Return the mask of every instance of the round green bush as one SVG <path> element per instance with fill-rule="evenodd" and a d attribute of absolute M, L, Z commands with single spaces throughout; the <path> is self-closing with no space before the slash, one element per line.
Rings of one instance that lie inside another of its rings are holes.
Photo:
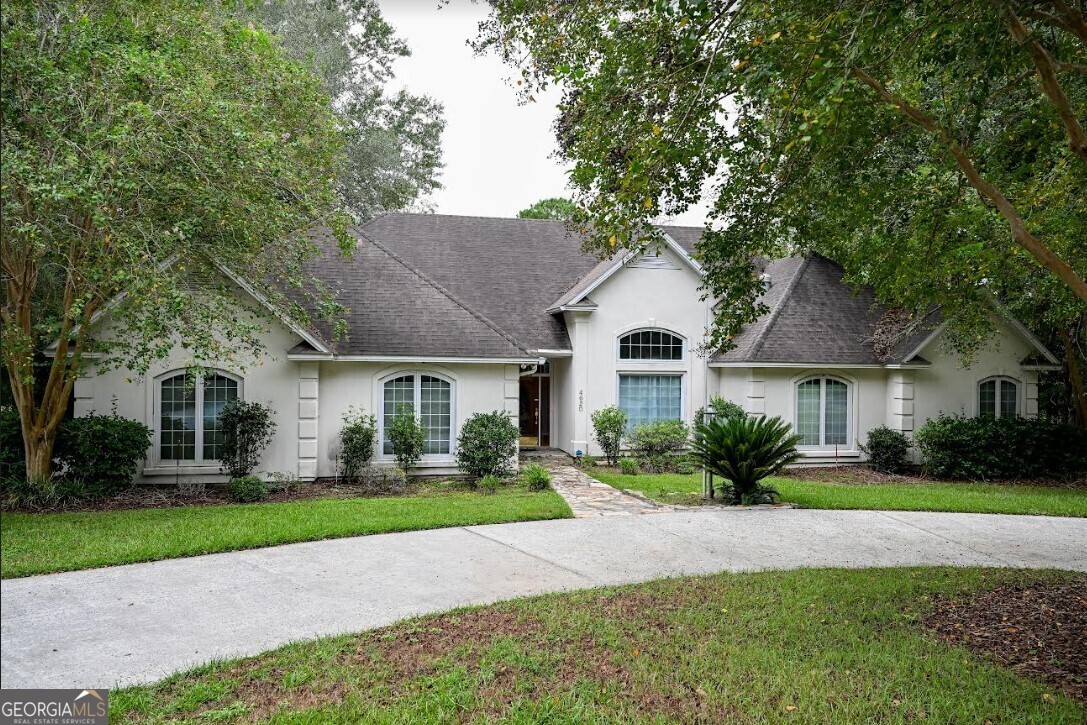
<path fill-rule="evenodd" d="M 892 474 L 900 473 L 905 470 L 908 464 L 908 451 L 911 446 L 910 441 L 904 433 L 893 430 L 885 426 L 881 426 L 869 431 L 866 443 L 858 447 L 868 456 L 869 464 L 876 470 Z"/>
<path fill-rule="evenodd" d="M 512 473 L 512 463 L 516 456 L 519 431 L 507 412 L 494 411 L 487 413 L 477 413 L 469 417 L 462 426 L 458 437 L 456 457 L 458 465 L 462 473 L 477 478 L 489 476 L 503 477 Z"/>
<path fill-rule="evenodd" d="M 625 475 L 637 475 L 639 472 L 639 462 L 631 458 L 622 458 L 619 462 L 620 472 Z"/>
<path fill-rule="evenodd" d="M 270 491 L 268 486 L 259 476 L 249 475 L 232 479 L 228 485 L 228 492 L 231 498 L 242 503 L 256 502 L 266 499 Z"/>

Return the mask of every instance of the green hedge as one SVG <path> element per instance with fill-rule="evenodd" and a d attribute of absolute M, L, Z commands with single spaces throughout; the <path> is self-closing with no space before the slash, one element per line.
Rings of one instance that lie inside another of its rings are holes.
<path fill-rule="evenodd" d="M 58 468 L 64 469 L 66 479 L 82 481 L 82 489 L 88 497 L 111 494 L 131 484 L 139 461 L 143 459 L 151 443 L 151 430 L 142 423 L 115 415 L 90 415 L 63 421 L 59 427 L 54 448 L 54 460 Z M 7 477 L 25 478 L 24 448 L 18 413 L 13 409 L 4 409 L 0 415 L 0 474 Z"/>
<path fill-rule="evenodd" d="M 948 479 L 987 480 L 1063 477 L 1087 472 L 1087 433 L 1077 428 L 1047 420 L 1016 417 L 984 417 L 972 418 L 943 415 L 930 420 L 914 434 L 926 472 L 936 477 Z"/>

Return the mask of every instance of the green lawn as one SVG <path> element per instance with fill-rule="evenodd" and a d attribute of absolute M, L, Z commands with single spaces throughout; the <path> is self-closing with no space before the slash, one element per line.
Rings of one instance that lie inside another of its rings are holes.
<path fill-rule="evenodd" d="M 614 723 L 660 722 L 803 723 L 1083 723 L 1087 709 L 1052 687 L 1026 679 L 961 649 L 948 647 L 926 632 L 922 622 L 934 596 L 961 597 L 1005 583 L 1025 583 L 1070 576 L 1053 573 L 929 568 L 882 570 L 803 570 L 665 580 L 627 587 L 546 596 L 413 620 L 374 632 L 295 644 L 255 657 L 214 664 L 154 684 L 110 692 L 110 723 L 235 722 L 407 723 L 411 722 Z"/>
<path fill-rule="evenodd" d="M 1087 490 L 1036 486 L 960 483 L 843 484 L 803 481 L 786 478 L 774 478 L 768 480 L 780 493 L 783 501 L 795 503 L 805 508 L 824 509 L 869 509 L 1026 514 L 1087 517 Z M 701 475 L 657 474 L 625 475 L 611 472 L 591 471 L 592 476 L 612 486 L 640 491 L 657 500 L 673 503 L 696 502 L 701 494 Z"/>
<path fill-rule="evenodd" d="M 443 527 L 571 517 L 570 509 L 555 491 L 530 492 L 519 486 L 510 486 L 490 495 L 474 492 L 456 492 L 404 497 L 299 500 L 294 502 L 73 513 L 30 514 L 4 513 L 0 517 L 0 574 L 3 578 L 179 557 L 322 539 Z"/>

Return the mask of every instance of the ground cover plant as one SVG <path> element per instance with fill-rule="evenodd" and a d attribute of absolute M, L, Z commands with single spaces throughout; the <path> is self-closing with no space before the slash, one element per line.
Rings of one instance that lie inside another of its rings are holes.
<path fill-rule="evenodd" d="M 782 476 L 765 479 L 777 491 L 781 501 L 815 509 L 858 509 L 969 512 L 1087 517 L 1087 487 L 1013 484 L 987 484 L 963 482 L 934 482 L 901 477 L 895 482 L 867 483 L 839 474 L 841 483 L 822 480 L 805 480 L 799 477 L 813 475 L 802 469 L 788 469 Z M 669 474 L 643 474 L 631 477 L 611 470 L 594 469 L 586 473 L 616 488 L 635 490 L 664 503 L 701 505 L 702 473 L 689 475 Z"/>
<path fill-rule="evenodd" d="M 105 566 L 340 537 L 457 526 L 571 517 L 570 509 L 558 494 L 549 490 L 538 491 L 516 485 L 504 486 L 488 496 L 468 489 L 463 483 L 431 482 L 413 487 L 411 495 L 304 499 L 284 502 L 34 514 L 5 512 L 0 515 L 0 573 L 4 578 Z"/>
<path fill-rule="evenodd" d="M 481 722 L 485 721 L 571 723 L 594 722 L 820 723 L 907 722 L 1080 723 L 1086 712 L 1067 687 L 1072 672 L 1051 680 L 1017 676 L 987 654 L 944 644 L 937 604 L 947 601 L 969 601 L 1011 588 L 1029 586 L 1037 591 L 1086 586 L 1083 575 L 996 570 L 928 568 L 872 570 L 809 570 L 716 575 L 546 596 L 416 619 L 376 631 L 290 645 L 259 656 L 209 665 L 152 685 L 111 692 L 111 722 Z M 1080 631 L 1066 613 L 1077 604 L 1065 602 L 1058 611 L 1073 637 Z"/>

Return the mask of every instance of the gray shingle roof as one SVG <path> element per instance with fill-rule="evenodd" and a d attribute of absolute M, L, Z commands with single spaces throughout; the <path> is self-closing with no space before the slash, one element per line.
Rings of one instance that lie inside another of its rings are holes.
<path fill-rule="evenodd" d="M 562 318 L 546 312 L 553 302 L 601 263 L 598 257 L 582 252 L 582 237 L 569 231 L 564 221 L 489 218 L 431 214 L 386 213 L 363 226 L 359 234 L 379 244 L 428 277 L 468 307 L 494 323 L 526 350 L 570 349 L 570 341 Z M 685 248 L 692 249 L 700 229 L 669 227 L 667 232 L 681 235 Z"/>
<path fill-rule="evenodd" d="M 552 221 L 390 213 L 351 231 L 359 240 L 353 259 L 340 256 L 326 231 L 314 234 L 325 253 L 310 264 L 311 271 L 339 294 L 339 301 L 347 308 L 348 339 L 330 345 L 338 355 L 354 355 L 524 359 L 537 356 L 539 350 L 569 349 L 570 343 L 562 316 L 546 311 L 558 300 L 579 298 L 590 283 L 613 267 L 622 256 L 603 261 L 581 250 L 582 238 L 569 233 L 564 222 Z M 771 312 L 745 328 L 735 340 L 736 348 L 714 357 L 713 362 L 770 362 L 852 364 L 899 362 L 925 338 L 931 328 L 922 329 L 896 347 L 889 359 L 878 360 L 871 342 L 874 326 L 884 312 L 868 288 L 855 293 L 844 281 L 840 265 L 814 254 L 771 261 L 764 266 L 774 282 L 763 297 Z M 665 227 L 665 231 L 685 250 L 692 253 L 702 231 L 698 228 Z M 324 340 L 332 339 L 328 326 L 318 323 L 315 330 Z M 309 345 L 300 345 L 295 352 L 309 351 Z"/>
<path fill-rule="evenodd" d="M 837 263 L 813 253 L 809 257 L 795 256 L 770 262 L 765 267 L 773 283 L 762 299 L 771 310 L 745 329 L 734 340 L 736 347 L 714 357 L 713 362 L 758 362 L 852 364 L 881 364 L 902 362 L 931 331 L 930 326 L 918 330 L 907 339 L 898 344 L 887 358 L 881 359 L 876 355 L 872 340 L 875 326 L 887 308 L 877 303 L 872 290 L 866 287 L 856 291 L 843 281 L 844 271 Z"/>
<path fill-rule="evenodd" d="M 338 299 L 346 307 L 347 339 L 330 344 L 335 353 L 342 355 L 374 355 L 430 357 L 509 358 L 525 359 L 533 357 L 495 324 L 466 305 L 438 283 L 413 268 L 380 244 L 360 238 L 352 258 L 341 257 L 326 233 L 315 235 L 324 254 L 309 263 L 310 271 L 338 293 Z M 330 340 L 333 334 L 326 324 L 319 322 L 314 324 L 323 340 Z M 291 352 L 310 351 L 309 345 L 304 345 Z"/>

